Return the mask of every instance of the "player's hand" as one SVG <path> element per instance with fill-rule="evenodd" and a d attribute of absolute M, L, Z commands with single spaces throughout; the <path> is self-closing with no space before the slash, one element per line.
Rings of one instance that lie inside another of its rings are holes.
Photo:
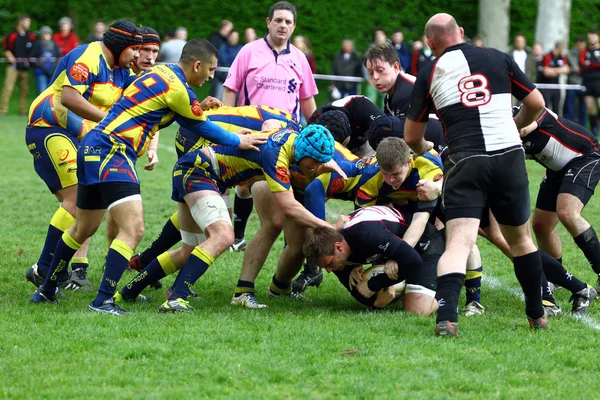
<path fill-rule="evenodd" d="M 341 232 L 343 229 L 344 225 L 350 221 L 351 220 L 350 217 L 344 214 L 343 214 L 339 216 L 335 224 L 335 227 L 336 231 Z"/>
<path fill-rule="evenodd" d="M 210 108 L 219 107 L 223 106 L 223 104 L 220 100 L 216 98 L 211 96 L 207 96 L 200 104 L 202 110 L 205 111 L 209 110 Z"/>
<path fill-rule="evenodd" d="M 148 162 L 149 163 L 144 166 L 144 169 L 149 171 L 154 170 L 159 161 L 158 154 L 157 156 L 157 151 L 153 149 L 149 149 L 147 152 Z"/>
<path fill-rule="evenodd" d="M 363 267 L 364 266 L 356 266 L 351 272 L 349 278 L 349 286 L 350 290 L 351 290 L 356 287 L 362 280 L 363 282 L 363 274 L 365 271 Z"/>
<path fill-rule="evenodd" d="M 390 287 L 382 289 L 377 292 L 376 300 L 373 304 L 374 307 L 379 308 L 383 308 L 390 304 L 394 300 L 396 295 L 395 289 L 392 285 Z"/>
<path fill-rule="evenodd" d="M 397 280 L 398 278 L 398 265 L 396 261 L 392 260 L 388 260 L 385 264 L 384 269 L 385 274 L 391 279 Z"/>
<path fill-rule="evenodd" d="M 241 129 L 236 132 L 240 140 L 240 144 L 239 144 L 238 148 L 242 150 L 249 150 L 260 151 L 257 146 L 266 143 L 268 139 L 268 136 L 256 134 L 251 134 L 250 135 L 251 131 L 247 129 Z"/>
<path fill-rule="evenodd" d="M 375 157 L 376 156 L 366 156 L 362 158 L 361 157 L 361 161 L 366 164 L 370 164 L 371 162 Z"/>
<path fill-rule="evenodd" d="M 356 287 L 357 291 L 364 297 L 367 298 L 371 298 L 371 297 L 376 294 L 368 288 L 368 280 L 362 280 Z"/>
<path fill-rule="evenodd" d="M 322 167 L 319 168 L 318 175 L 325 172 L 335 172 L 339 174 L 343 179 L 347 179 L 347 175 L 346 174 L 337 163 L 334 159 L 329 160 L 331 161 L 322 164 Z"/>
<path fill-rule="evenodd" d="M 440 189 L 439 182 L 437 185 L 434 181 L 420 179 L 416 186 L 416 190 L 420 200 L 425 201 L 432 201 L 438 198 L 440 194 Z"/>
<path fill-rule="evenodd" d="M 434 147 L 434 143 L 430 141 L 425 141 L 426 146 L 425 147 L 425 152 L 424 150 L 423 154 L 433 149 Z"/>

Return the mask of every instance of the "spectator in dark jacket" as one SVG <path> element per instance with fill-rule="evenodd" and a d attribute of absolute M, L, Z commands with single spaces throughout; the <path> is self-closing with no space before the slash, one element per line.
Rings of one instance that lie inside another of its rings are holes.
<path fill-rule="evenodd" d="M 242 47 L 239 43 L 239 31 L 233 30 L 228 34 L 226 43 L 220 46 L 218 50 L 218 67 L 230 67 Z M 223 89 L 223 84 L 227 77 L 227 72 L 216 72 L 213 81 L 209 95 L 220 99 L 222 97 Z"/>
<path fill-rule="evenodd" d="M 361 57 L 355 52 L 353 40 L 345 39 L 342 43 L 342 50 L 334 57 L 333 64 L 333 75 L 341 76 L 360 77 L 364 76 Z M 352 95 L 356 95 L 358 92 L 358 83 L 351 82 L 335 81 L 330 88 L 334 100 Z"/>
<path fill-rule="evenodd" d="M 409 71 L 411 67 L 411 51 L 408 45 L 404 41 L 404 37 L 401 31 L 398 30 L 393 32 L 392 37 L 392 43 L 399 57 L 401 66 L 404 71 Z"/>
<path fill-rule="evenodd" d="M 32 58 L 36 58 L 37 60 L 33 62 L 34 68 L 34 72 L 38 93 L 39 95 L 46 89 L 58 62 L 58 59 L 61 55 L 59 47 L 52 39 L 52 28 L 45 26 L 40 29 L 40 38 L 34 43 L 31 55 Z"/>

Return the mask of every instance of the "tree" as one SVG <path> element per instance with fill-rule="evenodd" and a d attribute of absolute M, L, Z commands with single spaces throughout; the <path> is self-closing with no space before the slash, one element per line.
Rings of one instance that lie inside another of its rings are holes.
<path fill-rule="evenodd" d="M 569 38 L 569 31 L 571 15 L 571 0 L 539 0 L 536 29 L 536 41 L 542 43 L 545 53 L 554 48 L 556 42 L 561 40 L 568 44 Z"/>
<path fill-rule="evenodd" d="M 508 44 L 508 39 L 510 24 L 509 14 L 510 8 L 510 0 L 479 0 L 479 35 L 482 39 L 485 46 L 505 50 Z"/>

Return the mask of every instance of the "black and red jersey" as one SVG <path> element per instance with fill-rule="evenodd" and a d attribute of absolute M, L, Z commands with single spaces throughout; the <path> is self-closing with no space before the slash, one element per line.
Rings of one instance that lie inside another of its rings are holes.
<path fill-rule="evenodd" d="M 359 209 L 350 214 L 350 221 L 346 223 L 341 233 L 351 249 L 352 253 L 346 263 L 359 265 L 370 264 L 381 259 L 389 259 L 391 255 L 397 246 L 397 242 L 401 240 L 410 225 L 412 215 L 386 206 L 373 206 Z M 399 262 L 402 260 L 395 260 Z"/>
<path fill-rule="evenodd" d="M 561 55 L 556 55 L 552 52 L 547 53 L 542 60 L 542 66 L 552 68 L 559 68 L 569 64 L 565 56 Z M 542 72 L 542 82 L 547 83 L 559 83 L 559 77 L 546 77 Z"/>
<path fill-rule="evenodd" d="M 413 90 L 411 106 L 407 114 L 408 119 L 418 122 L 428 122 L 430 112 L 437 114 L 444 128 L 450 154 L 461 151 L 484 153 L 492 153 L 516 146 L 521 146 L 521 140 L 512 116 L 512 95 L 520 100 L 527 96 L 535 87 L 509 55 L 496 49 L 477 47 L 464 42 L 447 48 L 442 55 L 419 73 Z"/>
<path fill-rule="evenodd" d="M 538 128 L 522 138 L 523 144 L 526 154 L 537 161 L 546 168 L 555 171 L 562 170 L 571 160 L 584 156 L 596 156 L 600 157 L 599 148 L 600 146 L 595 135 L 582 126 L 558 116 L 554 112 L 546 107 L 537 120 Z"/>
<path fill-rule="evenodd" d="M 583 81 L 600 80 L 600 46 L 598 46 L 591 48 L 588 46 L 582 50 L 579 57 L 580 71 Z"/>
<path fill-rule="evenodd" d="M 384 110 L 386 114 L 399 117 L 404 117 L 410 106 L 412 92 L 416 78 L 415 76 L 405 73 L 401 71 L 397 78 L 394 91 L 392 95 L 386 95 L 384 101 Z"/>
<path fill-rule="evenodd" d="M 3 39 L 3 50 L 8 50 L 18 59 L 25 59 L 29 58 L 33 47 L 33 43 L 36 39 L 35 35 L 30 32 L 26 32 L 22 35 L 16 28 Z M 15 67 L 20 70 L 25 70 L 29 69 L 30 61 L 18 60 Z"/>
<path fill-rule="evenodd" d="M 430 62 L 436 58 L 430 50 L 420 49 L 413 52 L 411 63 L 411 74 L 416 76 L 420 71 L 424 67 L 430 63 Z"/>
<path fill-rule="evenodd" d="M 383 111 L 378 108 L 368 97 L 358 95 L 348 96 L 316 109 L 311 118 L 312 119 L 320 115 L 325 112 L 332 110 L 338 110 L 344 112 L 347 116 L 351 126 L 351 137 L 347 147 L 352 151 L 358 149 L 367 142 L 366 132 L 373 121 L 381 116 L 385 115 Z"/>

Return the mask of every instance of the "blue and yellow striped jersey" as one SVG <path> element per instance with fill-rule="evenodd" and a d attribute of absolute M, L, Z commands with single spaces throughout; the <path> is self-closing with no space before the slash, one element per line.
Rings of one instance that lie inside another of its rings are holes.
<path fill-rule="evenodd" d="M 85 121 L 62 105 L 61 100 L 63 86 L 69 86 L 77 90 L 89 102 L 102 111 L 108 111 L 111 107 L 121 96 L 125 87 L 134 80 L 135 76 L 131 70 L 120 68 L 111 68 L 106 62 L 99 41 L 77 47 L 70 52 L 59 62 L 48 87 L 33 102 L 30 108 L 28 125 L 38 127 L 61 127 L 80 138 L 96 123 L 89 121 Z"/>
<path fill-rule="evenodd" d="M 116 137 L 133 148 L 138 157 L 144 153 L 157 130 L 167 126 L 176 121 L 183 126 L 200 133 L 212 141 L 236 146 L 240 143 L 236 135 L 229 135 L 219 127 L 208 122 L 206 117 L 195 94 L 186 82 L 185 75 L 178 65 L 159 65 L 153 67 L 139 77 L 124 91 L 123 96 L 113 107 L 108 114 L 95 129 L 112 136 Z"/>
<path fill-rule="evenodd" d="M 361 207 L 376 205 L 378 199 L 403 199 L 411 201 L 418 201 L 418 195 L 416 190 L 418 181 L 422 179 L 436 182 L 443 178 L 443 167 L 441 159 L 438 153 L 434 149 L 421 156 L 412 155 L 412 168 L 405 180 L 400 186 L 394 187 L 384 182 L 384 179 L 378 167 L 376 171 L 370 171 L 371 177 L 365 174 L 364 178 L 366 179 L 357 190 L 356 195 L 355 205 Z"/>
<path fill-rule="evenodd" d="M 244 128 L 251 130 L 253 134 L 260 132 L 264 121 L 271 119 L 280 120 L 282 128 L 288 128 L 299 132 L 299 123 L 295 121 L 290 113 L 272 107 L 256 105 L 237 107 L 225 106 L 213 108 L 203 112 L 209 119 L 229 132 L 234 132 Z M 194 131 L 181 127 L 177 133 L 175 144 L 177 152 L 180 156 L 185 153 L 201 148 L 207 147 L 213 144 L 206 139 L 201 137 Z"/>

